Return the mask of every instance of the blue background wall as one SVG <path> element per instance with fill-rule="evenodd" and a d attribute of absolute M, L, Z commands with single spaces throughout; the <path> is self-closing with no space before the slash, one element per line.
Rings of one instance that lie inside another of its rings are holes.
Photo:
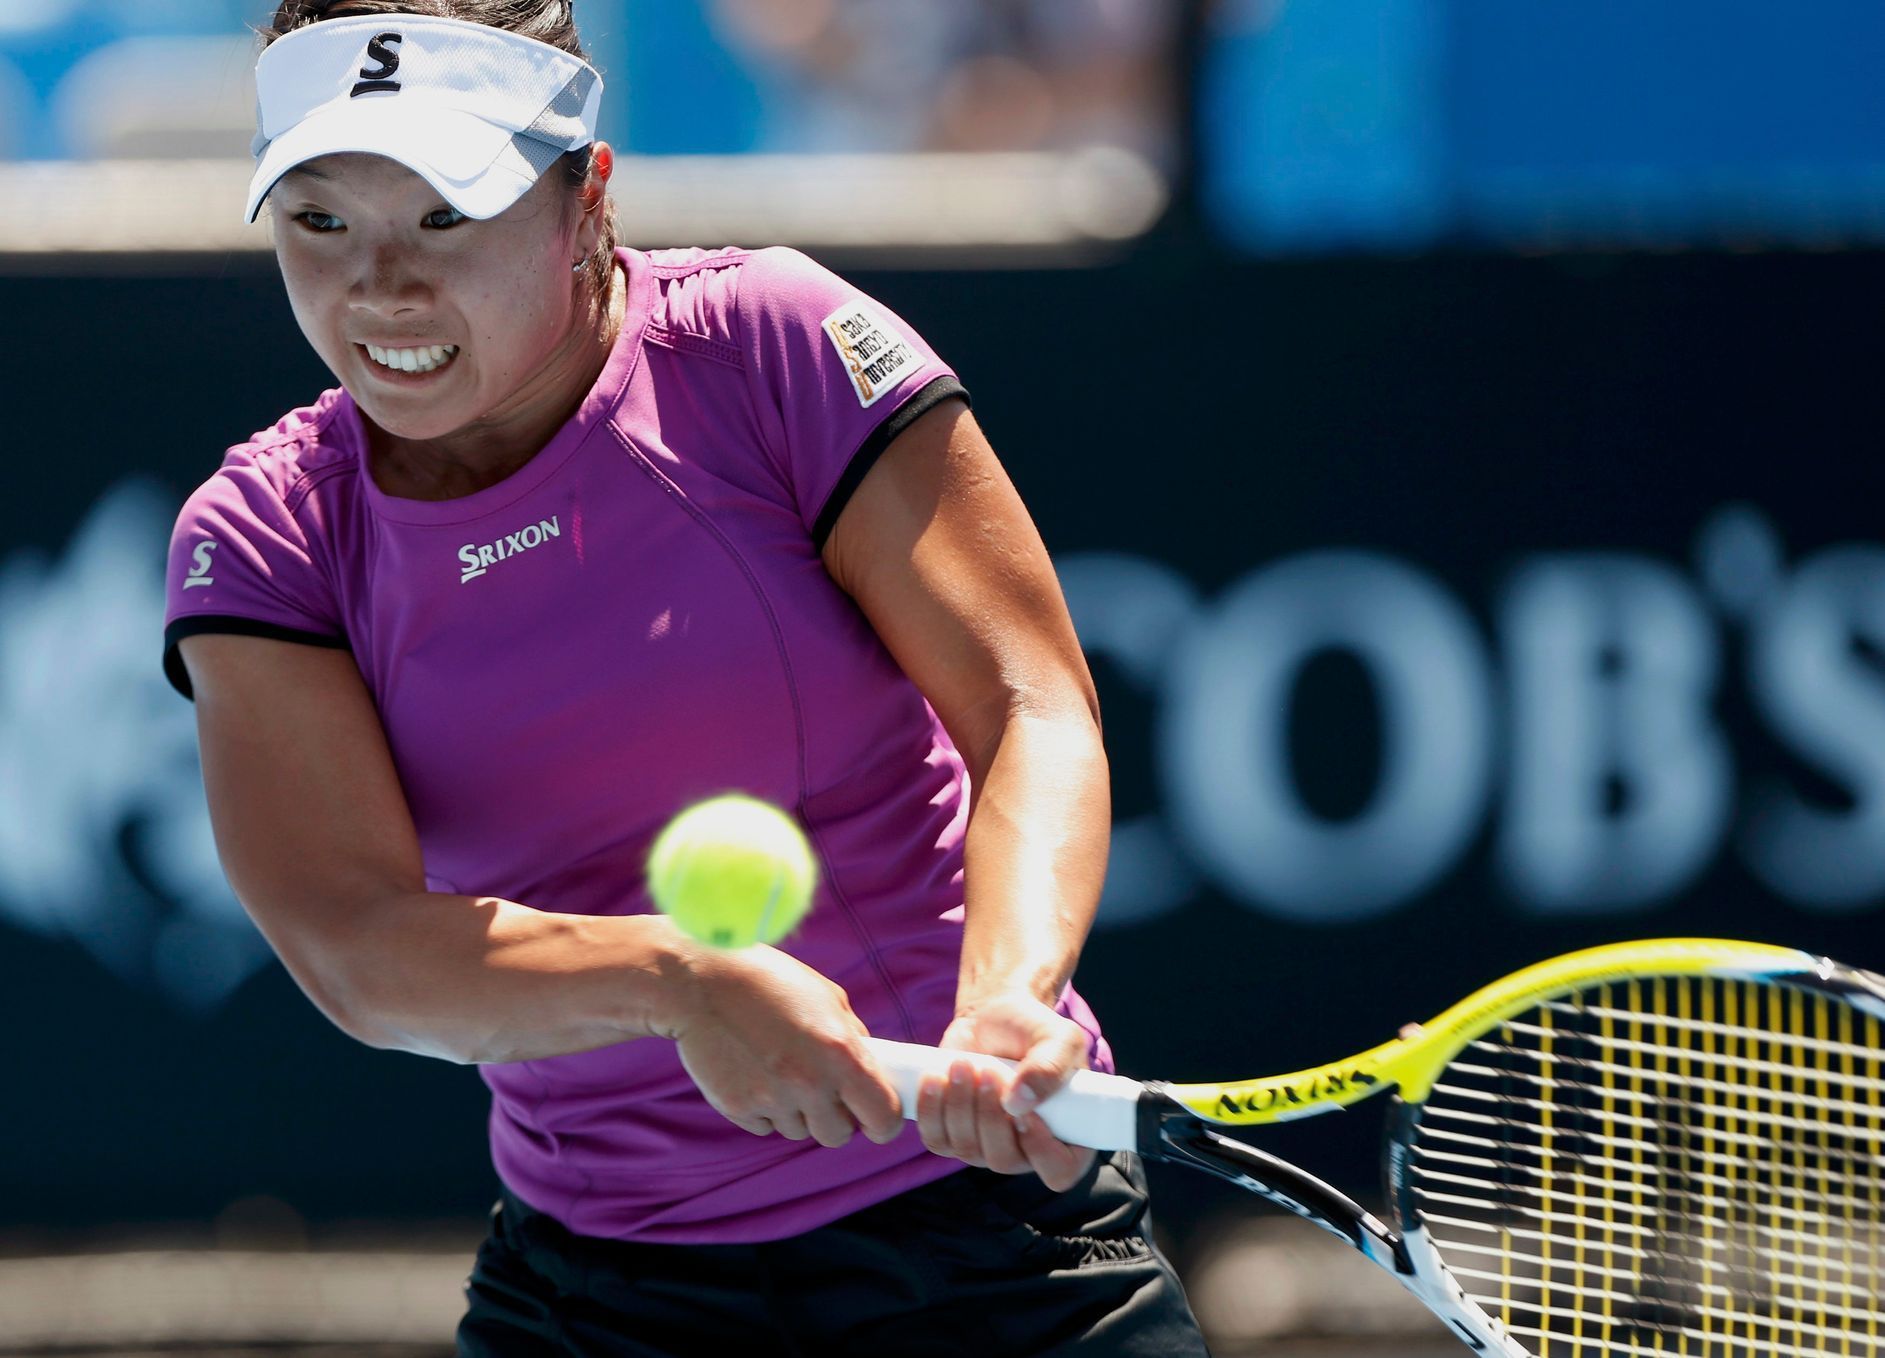
<path fill-rule="evenodd" d="M 1254 262 L 1163 240 L 1107 272 L 854 273 L 954 361 L 1061 566 L 1101 687 L 1121 831 L 1104 917 L 1079 975 L 1130 1072 L 1171 1079 L 1250 1074 L 1372 1042 L 1505 970 L 1565 947 L 1672 931 L 1747 935 L 1885 966 L 1885 555 L 1872 316 L 1885 262 L 1873 254 Z M 0 972 L 14 1113 L 0 1121 L 0 1217 L 17 1227 L 205 1217 L 246 1194 L 278 1196 L 312 1219 L 476 1214 L 493 1194 L 474 1072 L 355 1046 L 319 1019 L 217 889 L 204 846 L 187 705 L 158 678 L 160 552 L 174 507 L 231 444 L 326 385 L 265 262 L 232 261 L 213 276 L 161 279 L 54 276 L 0 280 L 0 314 L 32 321 L 0 370 L 6 492 L 0 505 Z M 1349 1179 L 1372 1176 L 1370 1119 L 1301 1128 L 1273 1143 Z M 1210 1185 L 1164 1176 L 1164 1214 L 1181 1222 L 1217 1198 Z"/>

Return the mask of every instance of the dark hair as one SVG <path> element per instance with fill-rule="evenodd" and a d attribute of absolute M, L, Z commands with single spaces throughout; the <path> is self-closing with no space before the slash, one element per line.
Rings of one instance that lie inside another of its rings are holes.
<path fill-rule="evenodd" d="M 270 27 L 260 30 L 264 47 L 276 39 L 326 18 L 381 14 L 460 19 L 510 31 L 557 48 L 586 61 L 573 16 L 573 0 L 280 0 Z M 600 297 L 606 297 L 619 230 L 614 200 L 606 199 L 600 237 L 582 272 Z M 585 184 L 591 168 L 593 145 L 565 153 L 559 160 L 566 186 L 573 191 Z"/>

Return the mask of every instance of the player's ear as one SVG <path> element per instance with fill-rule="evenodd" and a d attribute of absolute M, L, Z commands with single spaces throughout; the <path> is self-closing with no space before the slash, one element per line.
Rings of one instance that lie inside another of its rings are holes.
<path fill-rule="evenodd" d="M 603 206 L 606 196 L 608 183 L 612 176 L 614 168 L 613 149 L 605 140 L 592 144 L 587 173 L 580 195 L 584 213 L 593 213 Z"/>
<path fill-rule="evenodd" d="M 597 141 L 588 147 L 565 154 L 566 187 L 573 192 L 573 199 L 578 215 L 574 245 L 577 259 L 589 258 L 605 242 L 612 250 L 618 236 L 613 206 L 606 188 L 614 169 L 614 152 L 607 142 Z"/>

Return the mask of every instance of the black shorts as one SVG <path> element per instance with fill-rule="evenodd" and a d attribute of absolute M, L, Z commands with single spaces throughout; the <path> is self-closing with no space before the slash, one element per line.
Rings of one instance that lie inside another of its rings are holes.
<path fill-rule="evenodd" d="M 1071 1190 L 1057 1195 L 1032 1174 L 1009 1176 L 971 1167 L 796 1237 L 753 1245 L 650 1245 L 577 1236 L 507 1193 L 500 1199 L 468 1285 L 469 1308 L 457 1332 L 459 1358 L 680 1358 L 727 1353 L 875 1358 L 1014 1358 L 1057 1355 L 1193 1358 L 1208 1353 L 1175 1274 L 1150 1237 L 1144 1174 L 1137 1157 L 1124 1152 L 1105 1157 Z"/>

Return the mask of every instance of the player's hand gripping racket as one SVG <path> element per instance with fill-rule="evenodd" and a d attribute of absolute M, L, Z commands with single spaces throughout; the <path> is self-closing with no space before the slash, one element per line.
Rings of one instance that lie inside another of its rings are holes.
<path fill-rule="evenodd" d="M 1885 1356 L 1885 978 L 1791 949 L 1727 941 L 1677 938 L 1593 948 L 1528 967 L 1469 996 L 1419 1029 L 1345 1060 L 1283 1075 L 1223 1084 L 1166 1085 L 1085 1072 L 1037 1111 L 1063 1141 L 1190 1165 L 1238 1184 L 1341 1237 L 1396 1277 L 1475 1350 L 1521 1358 L 1665 1354 L 1712 1358 Z M 1396 1094 L 1387 1118 L 1385 1170 L 1391 1226 L 1322 1181 L 1212 1128 L 1272 1123 L 1326 1112 L 1385 1091 Z M 886 1041 L 876 1045 L 912 1117 L 918 1077 L 963 1055 Z"/>

